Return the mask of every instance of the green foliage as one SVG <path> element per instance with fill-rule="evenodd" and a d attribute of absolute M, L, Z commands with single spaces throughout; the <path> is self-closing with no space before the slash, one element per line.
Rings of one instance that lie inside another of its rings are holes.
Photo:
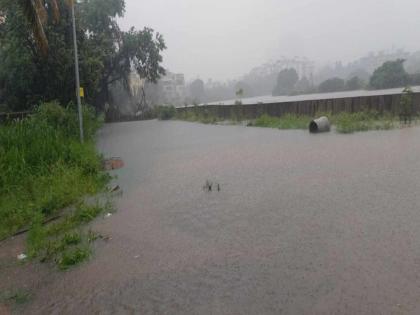
<path fill-rule="evenodd" d="M 203 111 L 198 108 L 195 108 L 191 110 L 190 109 L 178 112 L 176 114 L 175 118 L 181 120 L 193 122 L 200 122 L 206 124 L 214 124 L 222 120 L 220 119 L 210 112 L 206 110 Z"/>
<path fill-rule="evenodd" d="M 0 303 L 20 305 L 25 304 L 30 301 L 30 300 L 32 296 L 28 291 L 20 289 L 16 289 L 18 290 L 10 290 L 0 293 Z"/>
<path fill-rule="evenodd" d="M 256 119 L 252 126 L 259 127 L 273 128 L 282 129 L 307 129 L 311 120 L 311 118 L 307 116 L 301 116 L 290 114 L 283 115 L 282 117 L 275 117 L 265 114 Z"/>
<path fill-rule="evenodd" d="M 379 113 L 375 111 L 363 111 L 355 113 L 347 113 L 345 112 L 333 115 L 332 113 L 317 113 L 315 117 L 327 116 L 332 124 L 336 127 L 335 130 L 339 133 L 351 133 L 359 131 L 378 130 L 389 130 L 400 126 L 398 119 L 390 113 Z M 263 114 L 258 118 L 249 122 L 247 126 L 283 129 L 299 129 L 304 130 L 308 129 L 310 121 L 314 118 L 304 115 L 286 114 L 281 117 L 276 117 L 265 114 Z M 195 108 L 177 112 L 176 118 L 182 120 L 212 124 L 219 122 L 224 120 L 216 116 L 210 111 L 199 108 Z M 244 119 L 237 110 L 232 110 L 230 117 L 225 120 L 231 123 L 242 122 Z"/>
<path fill-rule="evenodd" d="M 63 105 L 75 100 L 74 58 L 73 53 L 73 39 L 70 31 L 72 26 L 69 6 L 63 1 L 57 1 L 61 17 L 52 24 L 52 19 L 43 27 L 48 43 L 48 55 L 39 53 L 31 24 L 27 19 L 20 2 L 9 0 L 0 0 L 1 7 L 6 18 L 4 23 L 0 24 L 0 103 L 6 104 L 14 111 L 26 109 L 45 101 L 57 100 Z M 76 6 L 78 43 L 80 58 L 81 84 L 86 92 L 85 100 L 100 110 L 106 102 L 111 103 L 109 86 L 116 81 L 123 82 L 128 89 L 128 79 L 133 66 L 143 79 L 154 82 L 163 74 L 161 51 L 166 48 L 162 35 L 148 28 L 138 31 L 131 29 L 127 32 L 121 31 L 117 23 L 117 18 L 124 16 L 125 0 L 84 0 L 78 2 Z M 54 6 L 44 5 L 48 16 L 54 16 Z"/>
<path fill-rule="evenodd" d="M 88 259 L 91 254 L 90 249 L 88 248 L 81 247 L 77 247 L 77 248 L 64 252 L 58 262 L 58 265 L 61 270 L 66 270 L 73 266 L 74 266 Z"/>
<path fill-rule="evenodd" d="M 349 113 L 341 113 L 331 118 L 333 122 L 336 127 L 337 132 L 342 133 L 352 133 L 357 131 L 380 130 L 387 130 L 397 127 L 395 118 L 390 114 L 384 114 L 380 115 L 378 112 L 372 111 L 363 111 L 365 112 Z"/>
<path fill-rule="evenodd" d="M 323 93 L 336 92 L 345 90 L 345 82 L 343 79 L 339 78 L 333 78 L 325 81 L 320 84 L 318 90 L 319 88 L 319 92 Z"/>
<path fill-rule="evenodd" d="M 171 106 L 160 106 L 155 108 L 156 115 L 159 120 L 169 120 L 175 117 L 176 115 L 176 111 L 175 107 Z"/>
<path fill-rule="evenodd" d="M 411 122 L 414 111 L 413 92 L 411 88 L 410 87 L 406 87 L 403 92 L 400 102 L 400 119 L 404 121 L 404 123 Z"/>
<path fill-rule="evenodd" d="M 364 82 L 357 76 L 355 76 L 351 78 L 346 82 L 346 90 L 352 91 L 359 90 L 363 88 L 364 88 Z"/>
<path fill-rule="evenodd" d="M 242 98 L 244 94 L 244 90 L 243 88 L 239 88 L 236 92 L 237 93 L 235 93 L 237 97 Z"/>
<path fill-rule="evenodd" d="M 110 206 L 98 203 L 92 205 L 84 203 L 78 203 L 74 210 L 69 212 L 58 221 L 44 226 L 40 215 L 32 224 L 27 241 L 27 249 L 28 253 L 31 258 L 39 258 L 41 262 L 53 262 L 57 264 L 60 269 L 66 269 L 88 258 L 90 254 L 89 245 L 93 240 L 93 231 L 84 232 L 81 228 L 92 221 L 99 215 L 106 211 L 110 211 Z"/>
<path fill-rule="evenodd" d="M 84 194 L 94 194 L 101 190 L 109 179 L 101 170 L 101 158 L 97 153 L 93 142 L 94 128 L 99 125 L 89 113 L 85 115 L 86 126 L 92 126 L 87 133 L 87 140 L 85 144 L 79 144 L 77 127 L 73 131 L 73 126 L 77 126 L 77 115 L 71 108 L 64 109 L 54 102 L 40 106 L 32 117 L 0 127 L 0 218 L 0 239 L 12 234 L 25 226 L 36 223 L 79 200 Z"/>
<path fill-rule="evenodd" d="M 381 89 L 394 88 L 404 86 L 409 82 L 409 76 L 404 68 L 404 64 L 405 60 L 401 59 L 397 59 L 399 60 L 385 62 L 382 66 L 375 70 L 370 80 L 370 87 L 377 89 Z"/>
<path fill-rule="evenodd" d="M 293 68 L 289 69 L 286 69 L 281 71 L 278 76 L 277 81 L 277 83 L 273 91 L 273 96 L 287 95 L 288 94 L 292 93 L 299 79 L 299 77 L 297 71 Z"/>

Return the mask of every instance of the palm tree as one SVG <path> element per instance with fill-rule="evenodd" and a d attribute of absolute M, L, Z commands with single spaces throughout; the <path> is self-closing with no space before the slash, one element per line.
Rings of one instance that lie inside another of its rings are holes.
<path fill-rule="evenodd" d="M 31 30 L 33 34 L 36 43 L 38 47 L 43 55 L 47 55 L 48 51 L 48 41 L 45 32 L 45 25 L 47 24 L 48 20 L 47 8 L 51 8 L 54 23 L 57 23 L 59 19 L 59 8 L 57 0 L 18 0 L 17 3 L 22 9 L 25 16 L 27 20 L 31 26 Z"/>

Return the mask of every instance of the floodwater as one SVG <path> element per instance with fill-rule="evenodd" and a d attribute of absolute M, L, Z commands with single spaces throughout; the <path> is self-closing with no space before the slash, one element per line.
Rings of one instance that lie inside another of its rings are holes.
<path fill-rule="evenodd" d="M 321 93 L 301 95 L 287 96 L 273 96 L 269 95 L 247 98 L 241 98 L 242 105 L 256 104 L 260 102 L 265 103 L 273 103 L 294 102 L 312 100 L 332 99 L 347 98 L 357 97 L 376 96 L 386 95 L 401 94 L 404 88 L 393 88 L 395 89 L 375 90 L 368 90 L 346 91 L 327 93 Z M 210 105 L 231 105 L 236 103 L 237 99 L 222 101 L 207 103 Z M 418 93 L 420 92 L 420 86 L 412 87 L 413 92 Z"/>
<path fill-rule="evenodd" d="M 52 271 L 44 266 L 30 267 L 32 287 L 37 288 L 32 301 L 19 311 L 26 314 L 420 314 L 420 128 L 341 135 L 335 133 L 312 135 L 304 131 L 284 131 L 236 126 L 214 126 L 191 123 L 149 121 L 106 125 L 99 135 L 99 147 L 107 157 L 118 156 L 124 159 L 126 167 L 115 172 L 124 194 L 118 201 L 118 212 L 108 219 L 98 219 L 93 228 L 113 238 L 108 242 L 97 241 L 92 261 L 65 273 Z M 205 192 L 202 188 L 207 179 L 219 183 L 222 191 Z M 22 280 L 24 272 L 12 276 Z M 43 276 L 33 280 L 35 272 Z"/>

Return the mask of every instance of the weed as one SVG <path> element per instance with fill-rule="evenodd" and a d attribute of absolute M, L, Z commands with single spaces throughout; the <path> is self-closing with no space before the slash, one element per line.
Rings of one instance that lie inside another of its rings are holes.
<path fill-rule="evenodd" d="M 308 116 L 300 116 L 291 114 L 287 114 L 281 117 L 275 117 L 264 114 L 254 121 L 253 126 L 259 127 L 263 127 L 283 129 L 304 129 L 308 128 L 311 118 Z"/>
<path fill-rule="evenodd" d="M 74 266 L 86 260 L 90 257 L 91 253 L 89 248 L 85 247 L 76 247 L 78 248 L 71 249 L 63 253 L 58 261 L 58 265 L 61 270 L 66 270 L 73 266 Z"/>
<path fill-rule="evenodd" d="M 19 289 L 17 290 L 12 290 L 6 291 L 0 294 L 0 301 L 1 303 L 10 304 L 20 305 L 25 304 L 31 299 L 31 295 L 28 291 Z"/>

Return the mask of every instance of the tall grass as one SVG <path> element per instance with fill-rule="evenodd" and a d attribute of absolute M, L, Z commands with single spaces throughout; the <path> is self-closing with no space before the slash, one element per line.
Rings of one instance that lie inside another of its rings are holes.
<path fill-rule="evenodd" d="M 83 113 L 87 141 L 82 145 L 78 140 L 78 124 L 76 112 L 72 107 L 64 108 L 56 103 L 48 103 L 40 106 L 34 115 L 26 119 L 0 126 L 0 240 L 33 223 L 34 218 L 46 218 L 55 214 L 63 208 L 73 204 L 86 194 L 95 194 L 103 188 L 107 180 L 107 176 L 101 172 L 101 159 L 95 150 L 94 135 L 100 125 L 92 111 L 86 108 Z"/>
<path fill-rule="evenodd" d="M 360 131 L 379 130 L 387 130 L 395 128 L 400 126 L 399 120 L 394 116 L 389 113 L 381 114 L 375 111 L 362 111 L 364 112 L 350 113 L 346 113 L 344 112 L 331 117 L 333 123 L 336 127 L 337 132 L 342 133 L 352 133 Z"/>

